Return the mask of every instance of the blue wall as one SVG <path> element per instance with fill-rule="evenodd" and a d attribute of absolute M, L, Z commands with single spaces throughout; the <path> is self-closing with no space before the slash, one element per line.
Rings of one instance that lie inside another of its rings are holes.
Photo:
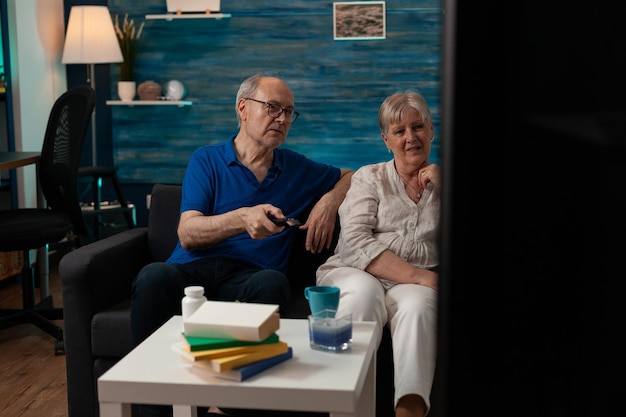
<path fill-rule="evenodd" d="M 232 18 L 218 19 L 145 20 L 145 14 L 161 14 L 166 12 L 166 0 L 108 0 L 111 14 L 127 14 L 138 22 L 145 21 L 136 66 L 137 83 L 152 80 L 161 84 L 173 79 L 183 81 L 188 91 L 186 98 L 194 103 L 189 107 L 155 106 L 111 106 L 114 159 L 122 182 L 126 184 L 180 183 L 191 152 L 199 146 L 224 140 L 237 131 L 234 105 L 236 92 L 242 80 L 256 72 L 269 72 L 284 78 L 294 91 L 297 109 L 301 114 L 293 126 L 284 146 L 301 152 L 314 159 L 342 167 L 353 168 L 391 158 L 380 137 L 376 119 L 379 105 L 385 97 L 396 91 L 411 88 L 421 91 L 432 108 L 436 134 L 439 130 L 440 84 L 440 63 L 442 8 L 437 0 L 399 0 L 386 2 L 386 40 L 333 40 L 333 3 L 329 1 L 299 0 L 222 0 L 222 12 L 231 14 Z M 111 66 L 110 96 L 116 100 L 119 64 Z M 439 162 L 439 142 L 435 139 L 431 161 Z"/>

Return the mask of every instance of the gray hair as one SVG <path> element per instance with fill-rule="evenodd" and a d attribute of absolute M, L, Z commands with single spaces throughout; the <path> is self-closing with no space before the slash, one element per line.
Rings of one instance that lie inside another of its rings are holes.
<path fill-rule="evenodd" d="M 422 95 L 412 90 L 396 93 L 386 98 L 381 105 L 379 110 L 378 119 L 379 126 L 381 133 L 386 134 L 390 124 L 400 122 L 403 118 L 407 110 L 414 109 L 420 114 L 424 123 L 430 124 L 432 120 L 429 107 L 426 101 Z"/>
<path fill-rule="evenodd" d="M 241 125 L 241 119 L 238 110 L 238 104 L 241 98 L 252 97 L 256 92 L 259 83 L 262 78 L 265 78 L 265 76 L 260 74 L 256 74 L 251 76 L 242 82 L 237 93 L 235 107 L 238 126 L 239 128 Z"/>

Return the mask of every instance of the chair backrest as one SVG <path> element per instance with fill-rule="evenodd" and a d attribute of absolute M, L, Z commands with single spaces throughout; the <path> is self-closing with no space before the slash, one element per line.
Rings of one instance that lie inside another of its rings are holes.
<path fill-rule="evenodd" d="M 77 175 L 84 142 L 95 103 L 95 92 L 90 86 L 79 86 L 70 89 L 61 95 L 53 105 L 48 121 L 39 166 L 39 181 L 48 206 L 51 210 L 57 210 L 66 213 L 71 217 L 76 233 L 83 236 L 87 235 L 88 231 L 84 220 L 78 196 Z"/>

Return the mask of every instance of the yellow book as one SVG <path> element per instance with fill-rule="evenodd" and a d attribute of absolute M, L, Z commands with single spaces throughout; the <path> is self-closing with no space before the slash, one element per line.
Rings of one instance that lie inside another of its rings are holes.
<path fill-rule="evenodd" d="M 194 366 L 198 366 L 205 367 L 215 372 L 222 372 L 259 361 L 288 352 L 289 348 L 286 342 L 277 342 L 279 343 L 264 346 L 271 346 L 259 351 L 233 355 L 209 359 L 198 360 L 193 362 Z"/>
<path fill-rule="evenodd" d="M 280 348 L 276 345 L 282 346 L 280 342 L 255 345 L 249 345 L 233 347 L 197 351 L 193 351 L 182 341 L 172 345 L 172 349 L 180 354 L 185 359 L 189 361 L 195 361 L 219 358 L 258 352 L 270 351 L 274 352 Z"/>
<path fill-rule="evenodd" d="M 275 366 L 293 357 L 292 347 L 289 347 L 288 352 L 274 356 L 229 370 L 221 372 L 215 372 L 209 367 L 201 366 L 205 361 L 198 361 L 193 363 L 191 367 L 191 371 L 201 375 L 208 375 L 214 377 L 241 382 Z"/>

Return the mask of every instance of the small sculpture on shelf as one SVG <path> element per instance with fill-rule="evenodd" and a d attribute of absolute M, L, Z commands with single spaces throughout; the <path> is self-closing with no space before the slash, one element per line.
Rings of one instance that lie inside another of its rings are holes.
<path fill-rule="evenodd" d="M 161 85 L 151 80 L 140 83 L 137 89 L 138 94 L 141 100 L 150 100 L 148 101 L 158 100 L 162 93 L 162 89 Z"/>
<path fill-rule="evenodd" d="M 164 91 L 165 99 L 168 100 L 179 101 L 183 99 L 187 94 L 187 90 L 183 83 L 177 80 L 170 80 L 164 84 Z"/>

